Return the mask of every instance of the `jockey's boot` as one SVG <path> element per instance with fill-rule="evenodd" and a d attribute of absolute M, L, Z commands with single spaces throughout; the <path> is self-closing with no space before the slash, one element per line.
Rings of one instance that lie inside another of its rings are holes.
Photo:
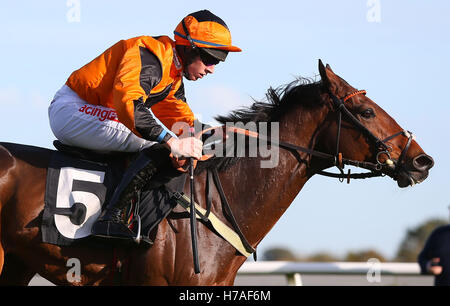
<path fill-rule="evenodd" d="M 138 192 L 144 188 L 150 182 L 152 177 L 156 174 L 158 166 L 161 164 L 161 160 L 157 160 L 153 158 L 154 154 L 148 154 L 152 151 L 152 147 L 140 152 L 137 158 L 133 161 L 124 174 L 120 183 L 116 188 L 112 197 L 106 208 L 101 214 L 93 225 L 91 232 L 93 236 L 104 238 L 127 239 L 135 239 L 134 234 L 122 220 L 122 209 L 129 205 Z M 153 145 L 156 147 L 159 145 Z"/>

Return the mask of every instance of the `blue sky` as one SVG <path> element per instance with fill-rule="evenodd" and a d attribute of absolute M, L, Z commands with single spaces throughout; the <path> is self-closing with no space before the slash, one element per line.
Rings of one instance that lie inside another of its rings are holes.
<path fill-rule="evenodd" d="M 446 125 L 450 108 L 447 91 L 450 71 L 449 1 L 378 0 L 258 1 L 173 1 L 167 2 L 143 1 L 79 0 L 80 8 L 79 22 L 69 22 L 70 1 L 19 1 L 0 1 L 0 50 L 1 58 L 0 91 L 0 141 L 23 143 L 51 148 L 54 137 L 48 125 L 47 107 L 55 92 L 63 85 L 70 73 L 85 64 L 118 40 L 141 35 L 172 35 L 174 27 L 188 13 L 206 8 L 223 18 L 231 29 L 234 44 L 242 48 L 245 52 L 230 55 L 226 62 L 217 66 L 215 73 L 198 82 L 186 82 L 186 95 L 192 109 L 204 122 L 213 121 L 213 116 L 253 102 L 252 98 L 261 99 L 269 87 L 288 83 L 298 76 L 318 78 L 317 61 L 321 59 L 332 66 L 333 70 L 356 88 L 366 89 L 369 97 L 386 110 L 403 127 L 415 132 L 423 149 L 436 160 L 428 181 L 412 188 L 399 189 L 394 181 L 384 178 L 352 182 L 349 186 L 325 177 L 314 177 L 303 189 L 286 213 L 260 245 L 260 253 L 271 246 L 284 246 L 304 255 L 323 250 L 341 254 L 352 249 L 375 248 L 389 257 L 394 255 L 406 230 L 431 217 L 448 218 L 450 164 L 447 157 L 450 151 Z M 380 8 L 379 22 L 371 22 L 367 17 L 376 7 Z"/>

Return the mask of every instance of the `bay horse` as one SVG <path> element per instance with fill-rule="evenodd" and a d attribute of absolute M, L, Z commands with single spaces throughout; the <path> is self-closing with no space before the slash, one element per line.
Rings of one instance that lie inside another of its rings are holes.
<path fill-rule="evenodd" d="M 219 122 L 279 122 L 280 143 L 288 143 L 299 150 L 280 149 L 278 166 L 271 168 L 260 168 L 261 157 L 217 157 L 209 161 L 209 166 L 218 167 L 220 180 L 238 224 L 250 244 L 255 248 L 280 218 L 309 179 L 320 171 L 346 161 L 355 161 L 358 166 L 375 165 L 376 171 L 395 179 L 399 187 L 406 187 L 424 181 L 434 163 L 432 158 L 426 154 L 409 133 L 405 132 L 384 110 L 333 72 L 329 65 L 324 66 L 319 59 L 320 81 L 297 81 L 286 86 L 275 89 L 270 88 L 267 94 L 267 101 L 254 103 L 250 108 L 234 111 L 230 115 L 216 117 Z M 56 285 L 109 285 L 114 284 L 110 275 L 116 268 L 114 258 L 127 259 L 126 273 L 122 273 L 121 284 L 128 285 L 232 285 L 238 270 L 246 259 L 227 242 L 200 221 L 197 228 L 201 273 L 195 274 L 193 270 L 189 218 L 170 215 L 160 223 L 152 247 L 119 249 L 107 245 L 103 248 L 92 248 L 81 245 L 65 247 L 42 243 L 40 235 L 40 217 L 44 208 L 44 198 L 47 168 L 52 150 L 10 143 L 1 143 L 0 150 L 0 283 L 4 285 L 27 285 L 36 272 Z M 195 198 L 200 205 L 205 206 L 205 171 L 198 170 L 196 178 Z M 70 258 L 77 258 L 81 264 L 81 278 L 74 282 L 67 280 L 67 263 Z M 211 212 L 228 225 L 217 190 L 213 187 Z M 334 157 L 337 148 L 340 161 L 322 158 L 318 152 Z M 189 184 L 185 184 L 185 193 L 189 195 Z"/>

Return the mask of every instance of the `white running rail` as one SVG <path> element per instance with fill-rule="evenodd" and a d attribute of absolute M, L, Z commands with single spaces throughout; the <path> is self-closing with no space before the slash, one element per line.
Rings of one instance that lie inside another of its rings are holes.
<path fill-rule="evenodd" d="M 311 274 L 318 275 L 322 274 L 347 275 L 366 275 L 369 277 L 373 277 L 377 275 L 413 276 L 420 276 L 420 266 L 416 263 L 401 263 L 395 262 L 383 263 L 369 260 L 368 262 L 301 262 L 279 261 L 245 262 L 238 272 L 238 275 L 286 275 L 289 285 L 302 286 L 301 274 Z"/>

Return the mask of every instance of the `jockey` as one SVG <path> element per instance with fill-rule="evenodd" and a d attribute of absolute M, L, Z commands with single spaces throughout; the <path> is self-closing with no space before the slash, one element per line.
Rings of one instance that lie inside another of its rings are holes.
<path fill-rule="evenodd" d="M 56 94 L 49 108 L 50 126 L 55 136 L 64 144 L 104 152 L 139 152 L 138 156 L 128 168 L 106 207 L 92 228 L 93 236 L 129 239 L 134 235 L 121 220 L 121 211 L 132 199 L 136 191 L 144 187 L 162 166 L 162 160 L 167 160 L 170 153 L 176 158 L 183 157 L 201 158 L 202 150 L 202 142 L 194 137 L 178 138 L 167 132 L 177 123 L 183 122 L 193 127 L 195 118 L 186 101 L 183 82 L 183 77 L 194 82 L 213 72 L 216 65 L 227 57 L 228 52 L 241 52 L 239 48 L 232 45 L 230 32 L 224 21 L 206 9 L 188 15 L 179 23 L 174 32 L 175 42 L 167 36 L 142 36 L 119 41 L 92 61 L 70 75 L 66 83 Z M 173 130 L 174 134 L 179 135 L 181 131 Z"/>

